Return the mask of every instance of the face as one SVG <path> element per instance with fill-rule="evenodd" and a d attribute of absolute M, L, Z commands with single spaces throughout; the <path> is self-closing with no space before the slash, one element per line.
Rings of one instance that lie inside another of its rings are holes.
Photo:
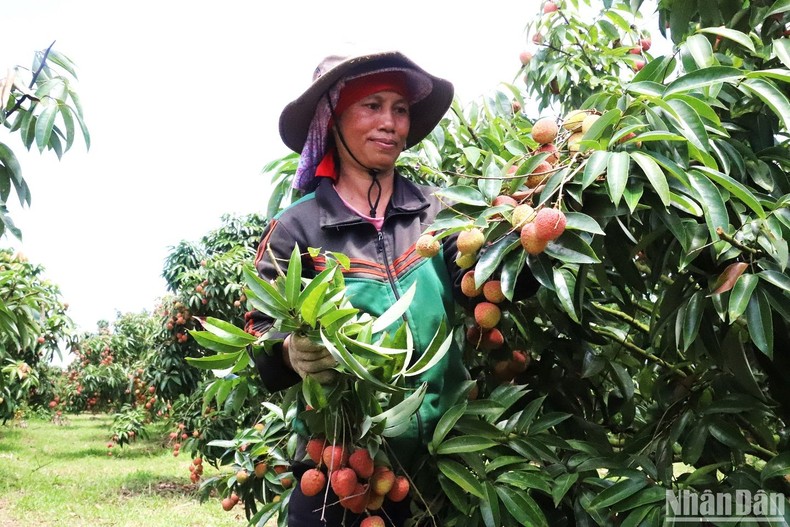
<path fill-rule="evenodd" d="M 339 128 L 348 147 L 356 158 L 367 167 L 386 171 L 394 166 L 399 154 L 404 150 L 409 130 L 410 122 L 408 101 L 398 93 L 387 91 L 381 91 L 366 97 L 354 103 L 345 110 L 339 119 Z M 337 144 L 342 164 L 358 166 L 338 139 Z"/>

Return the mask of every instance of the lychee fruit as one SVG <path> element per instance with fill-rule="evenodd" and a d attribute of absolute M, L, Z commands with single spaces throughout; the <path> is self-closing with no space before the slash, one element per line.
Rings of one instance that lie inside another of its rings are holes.
<path fill-rule="evenodd" d="M 564 231 L 566 226 L 566 218 L 563 212 L 555 208 L 542 208 L 536 215 L 534 222 L 537 236 L 541 239 L 549 241 L 557 239 Z"/>
<path fill-rule="evenodd" d="M 502 290 L 500 280 L 488 280 L 483 286 L 483 294 L 486 299 L 490 302 L 497 304 L 507 300 Z"/>
<path fill-rule="evenodd" d="M 490 330 L 483 332 L 480 342 L 480 346 L 484 351 L 489 351 L 501 348 L 504 344 L 504 337 L 499 329 L 495 328 L 490 329 Z"/>
<path fill-rule="evenodd" d="M 520 53 L 519 58 L 521 64 L 525 66 L 529 64 L 533 57 L 533 54 L 529 51 L 525 50 Z"/>
<path fill-rule="evenodd" d="M 489 302 L 482 302 L 474 307 L 474 316 L 475 320 L 480 327 L 484 329 L 490 329 L 495 327 L 499 323 L 501 316 L 501 310 L 497 305 Z"/>
<path fill-rule="evenodd" d="M 581 142 L 584 134 L 580 131 L 574 133 L 567 139 L 567 145 L 569 152 L 579 152 L 581 147 Z"/>
<path fill-rule="evenodd" d="M 648 37 L 647 37 L 640 40 L 640 44 L 643 51 L 649 51 L 652 45 L 652 40 Z"/>
<path fill-rule="evenodd" d="M 338 445 L 330 445 L 325 447 L 322 453 L 322 460 L 327 469 L 331 471 L 345 466 L 348 460 L 348 454 L 342 446 Z"/>
<path fill-rule="evenodd" d="M 242 469 L 236 472 L 236 479 L 237 483 L 242 484 L 243 484 L 248 480 L 249 476 L 248 470 Z"/>
<path fill-rule="evenodd" d="M 326 476 L 321 470 L 314 468 L 306 470 L 300 479 L 300 489 L 305 496 L 314 496 L 320 493 L 324 489 L 326 482 Z"/>
<path fill-rule="evenodd" d="M 509 362 L 509 367 L 511 371 L 517 374 L 526 371 L 531 361 L 530 355 L 525 352 L 521 350 L 513 350 L 511 359 Z"/>
<path fill-rule="evenodd" d="M 322 458 L 322 453 L 324 449 L 325 444 L 325 440 L 322 438 L 313 438 L 308 441 L 306 447 L 306 451 L 309 457 L 314 463 L 319 464 Z"/>
<path fill-rule="evenodd" d="M 397 476 L 390 491 L 387 493 L 387 497 L 390 501 L 395 502 L 399 502 L 406 498 L 410 489 L 410 484 L 408 479 L 404 476 Z"/>
<path fill-rule="evenodd" d="M 348 464 L 360 478 L 367 479 L 374 473 L 374 464 L 367 449 L 359 448 L 352 453 L 349 457 Z"/>
<path fill-rule="evenodd" d="M 537 230 L 534 222 L 530 222 L 523 227 L 520 234 L 520 241 L 523 248 L 529 255 L 538 255 L 544 251 L 548 241 L 539 237 L 537 234 Z"/>
<path fill-rule="evenodd" d="M 386 496 L 380 495 L 373 493 L 368 493 L 368 501 L 366 507 L 367 510 L 372 511 L 379 510 L 383 505 L 385 497 Z"/>
<path fill-rule="evenodd" d="M 598 119 L 600 119 L 600 115 L 596 114 L 591 114 L 587 116 L 583 119 L 582 124 L 581 130 L 583 134 L 586 134 L 587 132 Z"/>
<path fill-rule="evenodd" d="M 559 130 L 554 118 L 545 117 L 537 120 L 533 125 L 531 133 L 532 137 L 537 143 L 542 144 L 552 143 L 556 138 Z"/>
<path fill-rule="evenodd" d="M 510 365 L 510 360 L 502 360 L 498 361 L 494 364 L 493 373 L 494 377 L 501 382 L 506 383 L 511 381 L 515 378 L 515 373 L 511 370 Z"/>
<path fill-rule="evenodd" d="M 257 463 L 254 467 L 254 473 L 257 478 L 262 479 L 264 478 L 266 473 L 268 469 L 268 465 L 264 462 L 259 462 L 261 463 Z"/>
<path fill-rule="evenodd" d="M 369 516 L 361 521 L 360 527 L 385 527 L 385 523 L 383 519 L 379 516 Z"/>
<path fill-rule="evenodd" d="M 395 474 L 387 467 L 377 467 L 377 469 L 371 477 L 370 482 L 370 489 L 374 494 L 385 495 L 390 491 L 393 486 L 395 479 Z"/>
<path fill-rule="evenodd" d="M 550 154 L 544 160 L 553 166 L 559 161 L 559 151 L 554 143 L 548 143 L 542 145 L 537 149 L 535 150 L 535 154 L 546 153 Z"/>
<path fill-rule="evenodd" d="M 343 498 L 352 495 L 358 483 L 357 475 L 353 469 L 349 468 L 343 468 L 331 472 L 330 479 L 330 484 L 333 491 L 338 497 Z"/>
<path fill-rule="evenodd" d="M 492 202 L 492 206 L 494 207 L 502 205 L 507 205 L 511 207 L 515 207 L 519 204 L 514 198 L 508 195 L 498 195 Z"/>
<path fill-rule="evenodd" d="M 470 268 L 475 265 L 477 261 L 477 257 L 475 253 L 467 254 L 459 253 L 456 257 L 455 263 L 461 269 L 466 269 Z"/>
<path fill-rule="evenodd" d="M 567 114 L 562 124 L 563 128 L 568 131 L 573 132 L 580 130 L 583 120 L 587 117 L 587 112 L 583 110 L 573 110 Z"/>
<path fill-rule="evenodd" d="M 357 514 L 361 514 L 365 510 L 368 500 L 367 487 L 358 482 L 352 494 L 339 500 L 341 506 Z"/>
<path fill-rule="evenodd" d="M 421 257 L 430 258 L 438 254 L 440 247 L 439 241 L 429 234 L 422 234 L 416 242 L 416 251 Z"/>
<path fill-rule="evenodd" d="M 475 284 L 474 271 L 467 271 L 463 276 L 460 285 L 461 291 L 466 297 L 473 298 L 479 296 L 482 292 L 482 287 L 476 287 Z"/>
<path fill-rule="evenodd" d="M 227 497 L 223 499 L 222 498 L 221 505 L 224 511 L 230 511 L 234 506 L 235 505 L 230 497 Z"/>
<path fill-rule="evenodd" d="M 462 254 L 475 254 L 482 246 L 484 242 L 484 234 L 480 229 L 476 228 L 462 231 L 458 234 L 457 241 L 457 245 L 458 251 Z"/>
<path fill-rule="evenodd" d="M 543 8 L 543 13 L 546 14 L 557 11 L 558 10 L 558 6 L 553 2 L 551 1 L 547 1 Z"/>
<path fill-rule="evenodd" d="M 511 223 L 514 228 L 519 229 L 523 227 L 527 223 L 534 219 L 535 213 L 533 207 L 527 204 L 520 204 L 513 210 L 511 218 Z"/>

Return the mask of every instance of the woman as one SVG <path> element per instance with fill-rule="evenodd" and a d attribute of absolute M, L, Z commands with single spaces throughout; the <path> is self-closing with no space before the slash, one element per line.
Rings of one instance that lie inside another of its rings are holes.
<path fill-rule="evenodd" d="M 293 184 L 307 194 L 272 220 L 263 236 L 255 263 L 262 278 L 277 277 L 271 254 L 285 267 L 295 243 L 301 248 L 305 276 L 313 276 L 323 269 L 323 261 L 307 256 L 308 246 L 342 253 L 351 258 L 352 268 L 344 272 L 349 299 L 354 306 L 375 316 L 385 312 L 414 282 L 418 282 L 417 294 L 405 316 L 413 334 L 416 356 L 425 349 L 443 318 L 453 322 L 456 302 L 465 300 L 458 287 L 464 271 L 455 264 L 456 249 L 453 236 L 444 239 L 443 250 L 431 258 L 421 258 L 415 251 L 415 242 L 442 209 L 431 188 L 417 185 L 399 175 L 395 167 L 400 152 L 422 140 L 439 123 L 453 99 L 452 83 L 431 75 L 399 52 L 386 52 L 348 58 L 329 56 L 317 67 L 311 87 L 285 108 L 280 117 L 280 134 L 286 145 L 302 155 Z M 414 383 L 427 382 L 428 390 L 408 432 L 387 442 L 401 465 L 407 469 L 424 449 L 440 416 L 454 403 L 460 383 L 469 377 L 462 362 L 461 350 L 453 345 L 440 362 Z M 298 335 L 278 335 L 285 340 L 279 352 L 255 358 L 264 384 L 271 391 L 283 389 L 310 375 L 325 384 L 333 379 L 335 362 L 327 350 Z M 322 512 L 323 495 L 306 498 L 296 485 L 289 504 L 289 525 L 318 526 L 323 513 L 330 525 L 341 525 L 344 510 L 336 506 Z M 258 335 L 270 329 L 273 321 L 256 312 L 248 314 L 248 331 Z M 392 525 L 402 525 L 408 515 L 406 502 L 384 505 Z M 355 525 L 359 519 L 346 515 L 345 525 Z M 297 464 L 293 471 L 298 475 L 305 470 Z"/>

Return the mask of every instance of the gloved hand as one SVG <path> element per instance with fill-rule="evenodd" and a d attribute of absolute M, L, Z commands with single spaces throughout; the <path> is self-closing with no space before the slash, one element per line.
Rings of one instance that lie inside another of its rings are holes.
<path fill-rule="evenodd" d="M 310 340 L 307 336 L 292 332 L 285 340 L 285 360 L 300 377 L 304 378 L 308 375 L 321 384 L 330 384 L 336 377 L 338 372 L 332 369 L 337 363 L 325 347 Z"/>

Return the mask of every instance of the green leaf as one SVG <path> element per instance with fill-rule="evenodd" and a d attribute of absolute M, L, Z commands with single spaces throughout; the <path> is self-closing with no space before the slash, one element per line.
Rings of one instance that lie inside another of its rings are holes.
<path fill-rule="evenodd" d="M 761 279 L 785 291 L 786 292 L 790 292 L 790 277 L 782 273 L 775 271 L 771 270 L 767 270 L 761 272 L 757 274 Z"/>
<path fill-rule="evenodd" d="M 191 330 L 187 332 L 196 340 L 199 345 L 207 349 L 220 353 L 234 353 L 245 347 L 247 343 L 237 344 L 231 344 L 225 339 L 207 331 L 197 331 Z"/>
<path fill-rule="evenodd" d="M 490 481 L 485 481 L 484 484 L 485 498 L 480 500 L 480 511 L 484 521 L 485 527 L 499 527 L 501 524 L 501 515 L 499 503 L 494 485 Z"/>
<path fill-rule="evenodd" d="M 595 140 L 599 138 L 607 127 L 617 122 L 622 116 L 622 110 L 615 108 L 604 112 L 587 131 L 584 135 L 583 140 Z"/>
<path fill-rule="evenodd" d="M 436 454 L 445 455 L 463 453 L 478 452 L 495 446 L 499 444 L 498 442 L 488 438 L 472 436 L 457 436 L 449 439 L 440 444 L 436 449 Z"/>
<path fill-rule="evenodd" d="M 440 197 L 444 198 L 452 204 L 457 203 L 481 206 L 486 206 L 488 205 L 482 193 L 477 189 L 472 187 L 459 185 L 459 186 L 448 187 L 436 192 L 435 194 Z"/>
<path fill-rule="evenodd" d="M 737 68 L 721 66 L 714 66 L 696 70 L 679 77 L 668 85 L 664 93 L 665 97 L 675 93 L 685 92 L 719 83 L 735 83 L 744 78 L 743 72 Z"/>
<path fill-rule="evenodd" d="M 775 84 L 765 79 L 758 79 L 747 79 L 738 86 L 758 96 L 765 104 L 769 106 L 774 113 L 782 120 L 785 129 L 790 128 L 790 102 L 783 92 L 777 88 Z"/>
<path fill-rule="evenodd" d="M 790 451 L 785 451 L 774 457 L 766 463 L 760 474 L 761 483 L 764 485 L 768 479 L 785 475 L 790 474 Z"/>
<path fill-rule="evenodd" d="M 629 143 L 658 141 L 683 141 L 687 140 L 683 136 L 665 131 L 647 131 L 636 136 L 629 140 Z"/>
<path fill-rule="evenodd" d="M 765 218 L 766 214 L 762 206 L 756 197 L 746 186 L 729 176 L 718 171 L 702 166 L 695 167 L 740 200 L 761 218 Z"/>
<path fill-rule="evenodd" d="M 667 206 L 670 204 L 670 193 L 666 177 L 657 162 L 650 156 L 641 152 L 634 151 L 629 154 L 641 168 L 650 182 L 654 190 L 658 195 L 664 205 Z"/>
<path fill-rule="evenodd" d="M 578 479 L 579 474 L 575 472 L 573 473 L 564 473 L 554 479 L 554 486 L 551 493 L 555 508 L 558 507 L 560 503 L 570 489 L 571 489 Z"/>
<path fill-rule="evenodd" d="M 289 309 L 296 308 L 301 290 L 302 274 L 302 269 L 301 254 L 298 245 L 295 245 L 290 256 L 286 277 L 285 297 L 286 303 Z"/>
<path fill-rule="evenodd" d="M 790 68 L 790 41 L 784 37 L 779 39 L 774 39 L 772 42 L 774 51 L 776 55 L 785 67 L 786 68 Z"/>
<path fill-rule="evenodd" d="M 708 428 L 710 435 L 726 446 L 730 448 L 742 451 L 750 451 L 751 447 L 746 440 L 738 427 L 728 422 L 719 419 L 711 421 Z"/>
<path fill-rule="evenodd" d="M 551 495 L 551 490 L 546 476 L 536 471 L 509 470 L 497 477 L 497 483 L 503 483 L 523 490 L 534 489 L 540 490 L 547 495 Z"/>
<path fill-rule="evenodd" d="M 371 417 L 373 423 L 384 423 L 384 428 L 381 433 L 384 437 L 398 437 L 409 429 L 411 418 L 422 404 L 427 388 L 427 383 L 422 383 L 419 388 L 412 393 L 401 402 L 381 413 Z"/>
<path fill-rule="evenodd" d="M 445 355 L 449 349 L 453 341 L 453 332 L 447 332 L 446 322 L 443 318 L 439 327 L 427 348 L 417 361 L 406 370 L 403 374 L 407 377 L 419 375 L 427 371 L 440 361 Z"/>
<path fill-rule="evenodd" d="M 372 327 L 372 331 L 374 334 L 385 330 L 393 324 L 402 319 L 404 313 L 407 311 L 413 300 L 416 290 L 417 283 L 415 281 L 409 288 L 398 300 L 376 319 Z"/>
<path fill-rule="evenodd" d="M 708 39 L 701 34 L 689 36 L 683 46 L 689 53 L 698 67 L 701 68 L 706 68 L 713 65 L 714 61 L 713 51 L 710 43 Z"/>
<path fill-rule="evenodd" d="M 533 527 L 548 527 L 548 523 L 543 513 L 540 508 L 531 496 L 523 491 L 514 492 L 510 489 L 500 487 L 496 487 L 496 491 L 505 507 L 512 517 L 521 525 Z"/>
<path fill-rule="evenodd" d="M 567 230 L 560 238 L 549 243 L 544 251 L 546 255 L 565 263 L 585 264 L 596 263 L 601 263 L 593 248 L 578 235 Z"/>
<path fill-rule="evenodd" d="M 681 456 L 682 461 L 687 464 L 695 465 L 701 456 L 708 434 L 707 421 L 703 421 L 694 426 L 686 438 L 682 445 Z"/>
<path fill-rule="evenodd" d="M 577 323 L 581 323 L 575 309 L 573 302 L 575 291 L 576 278 L 569 270 L 562 268 L 554 268 L 553 278 L 555 286 L 555 291 L 559 300 L 560 304 L 565 312 L 569 315 L 571 319 Z"/>
<path fill-rule="evenodd" d="M 624 191 L 628 179 L 630 163 L 630 157 L 627 152 L 611 152 L 608 159 L 606 182 L 609 194 L 614 205 L 618 205 Z"/>
<path fill-rule="evenodd" d="M 463 490 L 481 499 L 485 499 L 483 488 L 480 482 L 466 467 L 455 461 L 447 459 L 438 459 L 437 465 L 442 474 L 443 474 Z"/>
<path fill-rule="evenodd" d="M 432 443 L 434 448 L 440 444 L 455 425 L 456 423 L 464 413 L 467 407 L 466 400 L 463 403 L 453 406 L 444 413 L 437 424 L 433 434 Z"/>
<path fill-rule="evenodd" d="M 50 144 L 50 138 L 58 111 L 58 104 L 48 99 L 50 102 L 44 106 L 44 108 L 38 117 L 35 128 L 35 135 L 36 143 L 40 152 L 43 152 L 44 148 Z"/>
<path fill-rule="evenodd" d="M 529 429 L 542 404 L 546 397 L 546 394 L 530 402 L 521 412 L 515 426 L 515 430 L 526 435 L 529 433 Z"/>
<path fill-rule="evenodd" d="M 566 224 L 566 229 L 582 231 L 600 235 L 605 235 L 605 234 L 599 223 L 593 218 L 585 214 L 578 212 L 565 212 Z"/>
<path fill-rule="evenodd" d="M 507 254 L 515 249 L 521 249 L 520 241 L 518 232 L 509 233 L 498 240 L 492 245 L 486 248 L 479 258 L 474 270 L 474 275 L 476 283 L 481 284 L 485 282 L 494 272 L 499 266 L 503 259 Z"/>
<path fill-rule="evenodd" d="M 595 150 L 586 162 L 582 180 L 582 189 L 586 188 L 596 180 L 607 168 L 609 160 L 610 152 L 601 150 Z"/>
<path fill-rule="evenodd" d="M 688 175 L 690 182 L 699 195 L 698 201 L 703 208 L 707 225 L 711 240 L 715 242 L 714 247 L 721 248 L 725 243 L 718 240 L 717 229 L 720 228 L 726 229 L 729 224 L 729 219 L 725 204 L 717 186 L 699 172 L 692 170 Z"/>
<path fill-rule="evenodd" d="M 321 282 L 317 287 L 313 288 L 308 296 L 304 297 L 300 295 L 298 304 L 300 304 L 300 313 L 305 322 L 315 329 L 317 318 L 324 301 L 326 292 L 330 284 L 327 282 Z"/>
<path fill-rule="evenodd" d="M 764 19 L 770 17 L 773 15 L 790 11 L 790 0 L 776 0 L 774 4 L 770 8 L 768 12 L 763 15 Z"/>
<path fill-rule="evenodd" d="M 739 44 L 754 53 L 755 51 L 754 45 L 749 36 L 739 31 L 721 26 L 717 27 L 712 27 L 699 29 L 700 32 L 718 35 L 733 41 Z"/>
<path fill-rule="evenodd" d="M 323 344 L 336 360 L 348 371 L 360 379 L 369 383 L 380 390 L 389 393 L 403 391 L 403 389 L 383 382 L 378 379 L 371 374 L 366 367 L 361 364 L 347 349 L 338 342 L 337 345 L 329 339 L 322 328 L 320 334 Z"/>
<path fill-rule="evenodd" d="M 208 317 L 205 319 L 199 319 L 204 329 L 217 336 L 224 339 L 229 345 L 244 346 L 255 341 L 256 337 L 239 328 L 228 322 L 212 317 Z"/>
<path fill-rule="evenodd" d="M 631 479 L 629 478 L 618 482 L 612 485 L 598 494 L 590 503 L 589 506 L 596 509 L 610 507 L 618 503 L 631 496 L 645 487 L 648 483 L 646 478 Z"/>
<path fill-rule="evenodd" d="M 219 353 L 216 355 L 197 358 L 189 357 L 185 358 L 188 363 L 196 367 L 203 369 L 219 370 L 228 368 L 235 364 L 245 351 L 240 349 L 239 351 L 227 353 Z M 195 337 L 195 332 L 191 332 L 192 336 Z"/>
<path fill-rule="evenodd" d="M 246 296 L 251 299 L 254 297 L 262 301 L 273 312 L 265 311 L 266 313 L 274 318 L 286 318 L 288 311 L 286 300 L 272 285 L 258 276 L 257 272 L 250 267 L 244 267 L 244 280 L 249 289 L 249 294 Z"/>
<path fill-rule="evenodd" d="M 754 290 L 759 280 L 758 276 L 751 274 L 742 274 L 735 283 L 730 295 L 728 309 L 728 316 L 730 323 L 734 323 L 745 311 Z"/>
<path fill-rule="evenodd" d="M 774 333 L 772 311 L 770 303 L 764 291 L 758 289 L 751 296 L 746 311 L 747 328 L 750 336 L 755 345 L 768 357 L 772 359 L 773 355 Z"/>
<path fill-rule="evenodd" d="M 683 321 L 682 336 L 683 346 L 682 350 L 686 352 L 696 339 L 700 328 L 704 311 L 704 304 L 705 296 L 702 291 L 697 291 L 689 300 L 685 308 Z"/>
<path fill-rule="evenodd" d="M 672 108 L 674 114 L 672 115 L 677 121 L 681 134 L 694 146 L 699 150 L 706 153 L 709 151 L 709 138 L 704 124 L 699 115 L 690 104 L 680 99 L 672 99 L 667 101 L 667 105 Z"/>

